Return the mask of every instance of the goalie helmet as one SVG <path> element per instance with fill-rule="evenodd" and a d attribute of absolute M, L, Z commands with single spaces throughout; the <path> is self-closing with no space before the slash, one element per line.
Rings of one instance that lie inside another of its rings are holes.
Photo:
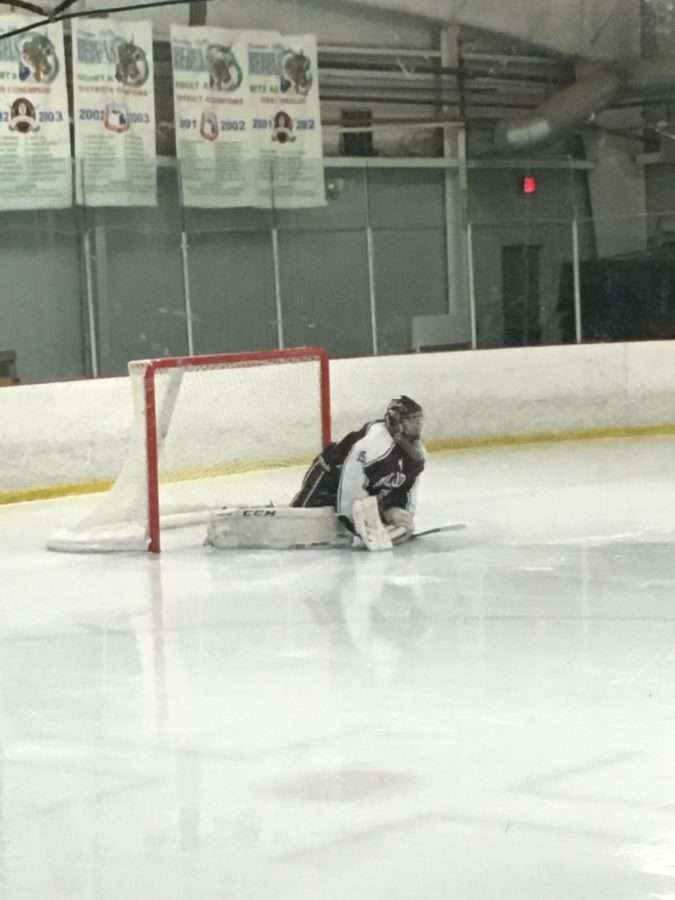
<path fill-rule="evenodd" d="M 402 445 L 407 452 L 416 457 L 420 456 L 422 452 L 420 446 L 423 421 L 423 411 L 421 406 L 408 396 L 403 395 L 391 400 L 387 408 L 384 419 L 385 424 L 394 441 Z"/>

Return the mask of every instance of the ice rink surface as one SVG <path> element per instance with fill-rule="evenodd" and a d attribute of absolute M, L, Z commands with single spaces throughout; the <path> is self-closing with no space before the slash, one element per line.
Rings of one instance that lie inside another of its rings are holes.
<path fill-rule="evenodd" d="M 355 551 L 220 552 L 201 547 L 202 530 L 171 538 L 159 560 L 136 554 L 79 557 L 46 552 L 43 541 L 53 528 L 73 524 L 95 497 L 0 508 L 0 895 L 7 900 L 545 900 L 675 898 L 675 438 L 601 440 L 431 455 L 417 524 L 466 523 L 466 530 L 428 537 L 381 555 Z"/>

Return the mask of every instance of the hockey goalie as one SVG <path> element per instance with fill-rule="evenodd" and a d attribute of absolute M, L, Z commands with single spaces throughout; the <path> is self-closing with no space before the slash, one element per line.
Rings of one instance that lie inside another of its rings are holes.
<path fill-rule="evenodd" d="M 421 405 L 404 395 L 391 400 L 382 419 L 368 422 L 359 429 L 328 445 L 312 462 L 290 507 L 260 507 L 224 509 L 213 513 L 209 522 L 207 543 L 220 549 L 245 548 L 295 549 L 303 547 L 364 546 L 370 550 L 386 550 L 409 539 L 414 533 L 414 516 L 420 476 L 424 470 L 426 453 L 422 440 L 423 414 Z"/>

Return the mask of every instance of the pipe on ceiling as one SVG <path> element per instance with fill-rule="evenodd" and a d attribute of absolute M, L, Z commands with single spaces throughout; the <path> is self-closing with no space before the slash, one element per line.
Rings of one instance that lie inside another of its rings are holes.
<path fill-rule="evenodd" d="M 628 97 L 646 99 L 651 99 L 675 92 L 675 56 L 661 56 L 649 59 L 632 61 L 596 71 L 550 97 L 539 107 L 529 115 L 499 122 L 496 128 L 494 138 L 495 149 L 502 155 L 538 150 L 551 144 L 594 115 L 600 113 L 618 100 Z"/>

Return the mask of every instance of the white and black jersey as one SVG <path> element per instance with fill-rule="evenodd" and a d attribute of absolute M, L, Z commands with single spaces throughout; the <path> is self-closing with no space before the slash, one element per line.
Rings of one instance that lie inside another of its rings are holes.
<path fill-rule="evenodd" d="M 351 521 L 353 501 L 369 496 L 376 496 L 381 510 L 396 506 L 415 512 L 418 479 L 425 466 L 425 455 L 423 444 L 419 443 L 414 454 L 394 440 L 383 421 L 379 420 L 367 424 L 357 431 L 351 432 L 338 442 L 330 443 L 315 460 L 305 476 L 300 490 L 292 502 L 292 506 L 301 507 L 332 506 L 340 516 Z"/>

